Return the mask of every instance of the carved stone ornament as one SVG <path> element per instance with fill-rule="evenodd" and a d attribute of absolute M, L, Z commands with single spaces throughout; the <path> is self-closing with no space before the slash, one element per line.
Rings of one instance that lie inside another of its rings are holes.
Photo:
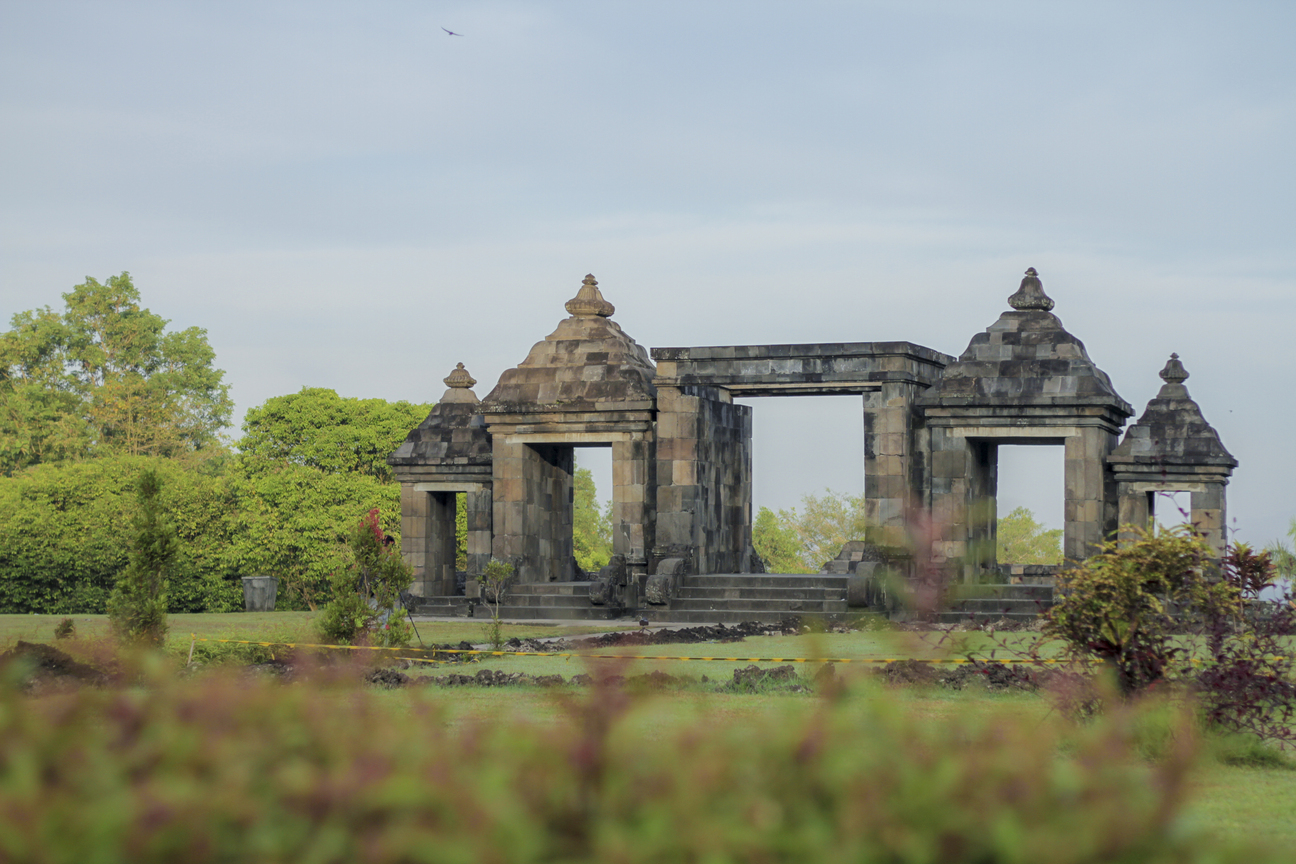
<path fill-rule="evenodd" d="M 1053 309 L 1055 304 L 1045 293 L 1035 268 L 1031 267 L 1027 270 L 1018 290 L 1008 300 L 1009 305 L 1015 310 L 1024 311 L 1038 310 L 1047 312 Z"/>
<path fill-rule="evenodd" d="M 465 368 L 461 361 L 452 372 L 443 380 L 445 384 L 451 388 L 459 389 L 462 388 L 472 388 L 477 382 Z"/>
<path fill-rule="evenodd" d="M 478 382 L 465 369 L 464 364 L 460 362 L 456 367 L 443 381 L 449 388 L 442 397 L 441 403 L 467 403 L 476 404 L 478 401 L 477 397 L 470 388 Z"/>
<path fill-rule="evenodd" d="M 593 275 L 589 274 L 585 277 L 581 288 L 576 296 L 564 305 L 568 313 L 576 317 L 611 317 L 615 311 L 615 307 L 603 298 Z"/>
<path fill-rule="evenodd" d="M 1189 374 L 1181 362 L 1177 353 L 1172 353 L 1168 362 L 1158 375 L 1168 384 L 1180 384 L 1188 378 Z"/>

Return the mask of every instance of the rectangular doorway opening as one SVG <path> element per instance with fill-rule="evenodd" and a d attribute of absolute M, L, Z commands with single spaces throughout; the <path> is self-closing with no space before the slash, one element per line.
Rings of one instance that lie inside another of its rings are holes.
<path fill-rule="evenodd" d="M 743 398 L 734 400 L 752 409 L 752 511 L 753 543 L 770 572 L 815 573 L 836 556 L 846 541 L 864 538 L 864 415 L 860 395 Z"/>
<path fill-rule="evenodd" d="M 1015 440 L 1010 444 L 1000 440 L 998 448 L 997 494 L 995 498 L 995 559 L 1001 565 L 1056 565 L 1062 562 L 1062 544 L 1065 521 L 1065 468 L 1064 447 L 1053 443 L 1014 447 L 1023 441 Z"/>
<path fill-rule="evenodd" d="M 1170 490 L 1148 492 L 1149 514 L 1159 528 L 1168 529 L 1192 523 L 1192 495 L 1190 491 Z"/>
<path fill-rule="evenodd" d="M 611 445 L 601 446 L 584 446 L 575 448 L 575 468 L 572 486 L 572 549 L 576 569 L 573 578 L 578 581 L 591 580 L 613 555 L 613 462 Z"/>

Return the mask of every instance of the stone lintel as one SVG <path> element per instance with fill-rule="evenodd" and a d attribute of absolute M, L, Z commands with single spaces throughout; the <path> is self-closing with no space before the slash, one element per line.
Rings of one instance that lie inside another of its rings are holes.
<path fill-rule="evenodd" d="M 419 482 L 412 483 L 411 488 L 416 492 L 467 492 L 486 491 L 490 489 L 493 484 L 489 478 L 484 482 L 457 482 L 452 480 Z"/>
<path fill-rule="evenodd" d="M 863 357 L 900 356 L 943 367 L 955 361 L 954 357 L 912 342 L 817 343 L 728 346 L 663 347 L 650 349 L 654 361 L 688 362 L 692 361 L 773 358 Z"/>
<path fill-rule="evenodd" d="M 565 416 L 564 422 L 572 422 L 571 414 L 586 414 L 599 415 L 642 412 L 650 412 L 655 410 L 655 400 L 645 399 L 643 400 L 622 400 L 603 402 L 529 403 L 481 403 L 480 413 L 486 416 L 486 424 L 491 425 L 509 420 L 500 421 L 497 417 L 532 417 L 545 414 L 556 414 Z"/>
<path fill-rule="evenodd" d="M 1134 483 L 1187 483 L 1199 482 L 1221 484 L 1228 484 L 1232 471 L 1224 466 L 1152 465 L 1126 464 L 1112 463 L 1109 458 L 1109 470 L 1117 482 Z"/>
<path fill-rule="evenodd" d="M 1198 480 L 1168 479 L 1164 481 L 1149 481 L 1143 480 L 1137 481 L 1117 479 L 1121 494 L 1137 494 L 1151 492 L 1191 492 L 1204 493 L 1222 484 L 1214 481 L 1206 482 Z"/>
<path fill-rule="evenodd" d="M 426 482 L 451 482 L 467 484 L 490 484 L 493 470 L 489 460 L 483 464 L 461 465 L 436 465 L 398 466 L 395 470 L 396 479 L 403 484 Z"/>
<path fill-rule="evenodd" d="M 647 440 L 651 432 L 650 428 L 628 430 L 624 429 L 612 429 L 588 431 L 556 430 L 543 430 L 526 428 L 497 434 L 497 437 L 507 443 L 540 444 L 582 446 L 610 446 L 615 443 Z"/>
<path fill-rule="evenodd" d="M 987 408 L 964 410 L 948 406 L 922 408 L 925 426 L 934 427 L 982 430 L 965 434 L 969 437 L 1002 437 L 1010 435 L 1041 435 L 1076 434 L 1054 432 L 1038 433 L 1033 430 L 1099 427 L 1118 435 L 1125 422 L 1125 417 L 1101 405 L 1081 406 L 1072 405 Z M 1024 431 L 1014 433 L 1003 430 L 1019 429 Z"/>
<path fill-rule="evenodd" d="M 783 382 L 775 380 L 763 380 L 766 376 L 752 376 L 739 383 L 725 383 L 718 385 L 732 397 L 810 396 L 821 395 L 857 395 L 881 390 L 882 380 L 850 380 L 814 382 Z M 676 386 L 713 386 L 708 376 L 684 376 L 676 379 L 657 378 L 654 383 L 659 387 Z M 895 379 L 913 383 L 927 384 L 911 375 Z"/>
<path fill-rule="evenodd" d="M 558 441 L 558 436 L 569 435 L 602 436 L 589 439 L 603 441 L 620 440 L 619 436 L 623 434 L 643 436 L 654 432 L 654 424 L 650 421 L 635 421 L 633 422 L 589 422 L 576 424 L 562 423 L 533 423 L 511 424 L 496 428 L 493 434 L 497 436 L 511 437 L 521 435 L 537 435 L 552 436 Z"/>

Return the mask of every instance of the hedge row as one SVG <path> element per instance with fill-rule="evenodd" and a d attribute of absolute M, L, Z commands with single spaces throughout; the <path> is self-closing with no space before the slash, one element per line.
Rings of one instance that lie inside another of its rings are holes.
<path fill-rule="evenodd" d="M 324 597 L 329 575 L 348 561 L 341 541 L 365 511 L 378 507 L 384 530 L 399 537 L 399 487 L 362 474 L 329 474 L 315 468 L 255 458 L 234 459 L 218 474 L 201 473 L 173 460 L 145 457 L 108 457 L 73 464 L 40 466 L 0 480 L 0 613 L 101 613 L 118 573 L 126 566 L 127 546 L 124 536 L 136 503 L 135 483 L 142 468 L 152 466 L 163 476 L 163 504 L 182 542 L 180 561 L 168 587 L 170 612 L 227 612 L 242 607 L 241 576 L 266 574 L 280 577 L 282 608 L 305 608 Z"/>

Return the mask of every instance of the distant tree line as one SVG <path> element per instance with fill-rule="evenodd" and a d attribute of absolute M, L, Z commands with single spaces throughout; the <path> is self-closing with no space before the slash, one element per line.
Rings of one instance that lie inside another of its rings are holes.
<path fill-rule="evenodd" d="M 847 542 L 868 539 L 864 495 L 852 495 L 826 490 L 823 495 L 807 495 L 802 498 L 801 507 L 774 512 L 767 507 L 760 508 L 753 526 L 753 545 L 769 572 L 786 573 L 817 573 L 838 554 Z M 1031 511 L 1024 507 L 1019 507 L 997 520 L 997 560 L 1001 563 L 1030 564 L 1061 564 L 1061 529 L 1047 529 L 1036 521 Z"/>

